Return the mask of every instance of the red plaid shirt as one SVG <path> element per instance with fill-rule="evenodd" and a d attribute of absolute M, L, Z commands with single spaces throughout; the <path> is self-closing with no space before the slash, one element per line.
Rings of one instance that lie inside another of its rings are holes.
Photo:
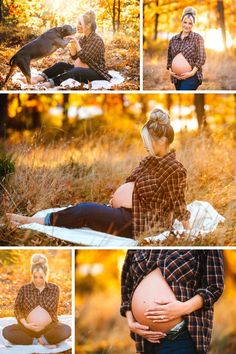
<path fill-rule="evenodd" d="M 131 250 L 127 252 L 126 258 L 123 267 L 121 279 L 121 305 L 120 312 L 122 316 L 125 316 L 126 312 L 131 310 L 131 302 L 134 291 L 138 285 L 146 275 L 156 268 L 160 268 L 163 276 L 173 291 L 178 301 L 184 302 L 190 299 L 197 294 L 202 296 L 204 303 L 203 308 L 184 317 L 189 332 L 195 344 L 198 353 L 207 353 L 210 344 L 211 338 L 213 319 L 213 304 L 222 294 L 224 287 L 224 276 L 222 251 L 218 250 L 165 250 Z M 144 338 L 136 334 L 131 332 L 131 337 L 136 341 L 136 350 L 140 353 L 144 352 Z"/>
<path fill-rule="evenodd" d="M 104 43 L 102 39 L 97 33 L 93 32 L 91 32 L 88 36 L 84 36 L 79 39 L 79 43 L 81 47 L 81 50 L 77 52 L 74 56 L 70 56 L 75 60 L 79 57 L 80 58 L 82 62 L 86 63 L 90 68 L 94 70 L 99 74 L 106 80 L 110 81 L 111 77 L 111 76 L 108 72 L 108 70 L 105 63 L 105 48 Z"/>
<path fill-rule="evenodd" d="M 190 32 L 188 36 L 183 39 L 181 39 L 182 32 L 173 37 L 170 41 L 168 50 L 167 69 L 171 68 L 172 61 L 177 54 L 182 53 L 192 68 L 196 66 L 198 68 L 197 73 L 197 77 L 201 84 L 203 78 L 202 67 L 205 63 L 206 57 L 204 46 L 204 41 L 201 35 L 194 32 Z M 177 79 L 171 76 L 171 81 L 176 84 Z"/>
<path fill-rule="evenodd" d="M 162 157 L 157 157 L 149 156 L 143 159 L 140 164 L 127 179 L 126 182 L 134 181 L 135 185 L 133 193 L 132 204 L 132 220 L 133 236 L 136 238 L 141 235 L 153 235 L 166 230 L 171 229 L 173 223 L 175 219 L 181 221 L 190 219 L 190 213 L 186 208 L 185 194 L 186 184 L 186 170 L 180 162 L 176 160 L 176 155 L 174 151 L 171 152 Z"/>
<path fill-rule="evenodd" d="M 58 320 L 57 315 L 57 311 L 59 299 L 59 288 L 57 285 L 50 283 L 46 283 L 44 288 L 41 292 L 37 289 L 33 283 L 28 283 L 30 284 L 23 285 L 20 289 L 17 295 L 15 302 L 14 312 L 16 317 L 18 321 L 23 318 L 27 318 L 30 312 L 39 305 L 43 308 L 49 313 L 51 317 L 53 322 L 57 322 Z"/>

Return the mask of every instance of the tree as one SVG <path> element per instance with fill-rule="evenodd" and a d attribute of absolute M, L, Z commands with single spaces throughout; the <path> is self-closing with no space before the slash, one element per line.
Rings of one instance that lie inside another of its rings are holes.
<path fill-rule="evenodd" d="M 203 94 L 195 94 L 194 97 L 195 110 L 196 112 L 198 124 L 199 129 L 202 128 L 206 127 L 206 123 L 205 108 L 205 95 Z"/>
<path fill-rule="evenodd" d="M 223 0 L 217 0 L 217 8 L 219 16 L 219 23 L 221 28 L 223 43 L 225 51 L 227 49 L 226 36 L 225 19 L 224 8 L 224 4 Z"/>
<path fill-rule="evenodd" d="M 8 107 L 8 94 L 0 94 L 0 139 L 3 138 L 3 140 L 6 136 L 6 130 L 8 114 L 7 105 Z"/>

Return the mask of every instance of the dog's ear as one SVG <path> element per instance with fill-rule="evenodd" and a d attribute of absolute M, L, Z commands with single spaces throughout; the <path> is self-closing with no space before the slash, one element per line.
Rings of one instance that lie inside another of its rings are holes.
<path fill-rule="evenodd" d="M 63 25 L 61 28 L 61 35 L 64 36 L 70 35 L 72 32 L 72 27 L 69 25 Z"/>

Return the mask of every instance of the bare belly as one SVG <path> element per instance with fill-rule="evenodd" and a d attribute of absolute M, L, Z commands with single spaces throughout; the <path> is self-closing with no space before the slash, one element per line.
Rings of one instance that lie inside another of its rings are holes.
<path fill-rule="evenodd" d="M 180 75 L 187 72 L 191 71 L 192 69 L 190 65 L 181 52 L 174 57 L 174 58 L 172 62 L 172 71 L 178 75 Z"/>
<path fill-rule="evenodd" d="M 81 58 L 77 58 L 74 63 L 74 67 L 76 67 L 89 68 L 89 66 L 85 63 L 84 63 L 79 59 Z"/>
<path fill-rule="evenodd" d="M 38 306 L 31 311 L 27 317 L 27 319 L 26 319 L 28 323 L 35 323 L 39 325 L 38 331 L 40 331 L 42 330 L 48 325 L 52 322 L 51 316 L 49 314 L 45 309 L 38 305 Z"/>
<path fill-rule="evenodd" d="M 147 308 L 152 307 L 156 305 L 154 301 L 157 300 L 172 301 L 177 300 L 172 290 L 162 275 L 160 269 L 156 268 L 145 277 L 136 288 L 132 298 L 132 313 L 138 323 L 149 326 L 150 330 L 165 332 L 167 332 L 183 319 L 179 318 L 168 322 L 162 323 L 154 323 L 150 320 L 145 317 L 144 313 Z"/>
<path fill-rule="evenodd" d="M 117 189 L 113 195 L 112 202 L 112 207 L 115 208 L 125 207 L 126 208 L 132 208 L 132 198 L 134 186 L 134 182 L 130 182 L 123 184 L 119 187 Z"/>

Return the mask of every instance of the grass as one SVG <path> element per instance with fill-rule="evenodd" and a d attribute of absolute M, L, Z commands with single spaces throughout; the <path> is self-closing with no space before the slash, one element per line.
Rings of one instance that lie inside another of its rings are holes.
<path fill-rule="evenodd" d="M 124 40 L 124 34 L 118 34 L 113 36 L 113 38 L 105 38 L 106 56 L 106 63 L 109 70 L 114 70 L 119 71 L 121 75 L 125 78 L 124 82 L 118 85 L 112 87 L 112 90 L 139 90 L 139 40 L 136 38 L 129 38 L 127 35 Z M 19 28 L 18 30 L 10 28 L 5 28 L 4 26 L 0 26 L 3 33 L 3 38 L 0 47 L 0 81 L 5 77 L 9 70 L 9 59 L 26 43 L 37 37 L 35 33 L 31 34 L 23 28 Z M 72 64 L 73 62 L 70 57 L 68 48 L 64 49 L 59 49 L 51 55 L 33 62 L 30 66 L 40 71 L 41 71 L 51 66 L 60 61 L 68 62 Z M 18 90 L 19 88 L 16 83 L 14 85 L 10 79 L 3 89 L 8 90 Z"/>
<path fill-rule="evenodd" d="M 31 215 L 40 210 L 52 207 L 61 207 L 85 201 L 92 201 L 102 203 L 107 203 L 112 193 L 125 179 L 143 156 L 143 149 L 139 138 L 123 134 L 123 138 L 112 138 L 112 134 L 101 134 L 99 138 L 96 134 L 88 139 L 75 138 L 73 142 L 65 141 L 56 142 L 49 145 L 40 145 L 37 141 L 33 143 L 6 144 L 7 151 L 14 156 L 16 163 L 16 172 L 5 185 L 7 193 L 2 190 L 2 197 L 0 207 L 2 215 L 6 212 L 14 212 Z M 162 245 L 170 245 L 227 246 L 236 244 L 236 221 L 234 169 L 233 158 L 236 152 L 235 141 L 219 131 L 218 135 L 207 136 L 203 134 L 199 136 L 189 135 L 181 143 L 178 138 L 176 142 L 177 156 L 188 170 L 188 180 L 187 203 L 197 200 L 204 200 L 210 202 L 218 212 L 226 218 L 226 222 L 218 227 L 216 231 L 204 237 L 198 238 L 193 241 L 186 239 L 176 239 L 163 242 Z M 6 225 L 0 229 L 1 238 L 0 245 L 72 245 L 66 242 L 27 230 L 11 229 Z M 159 245 L 152 241 L 151 245 Z M 140 239 L 141 245 L 145 243 Z"/>
<path fill-rule="evenodd" d="M 203 68 L 203 83 L 199 86 L 198 90 L 235 90 L 236 86 L 236 75 L 234 75 L 236 68 L 235 57 L 235 53 L 231 51 L 221 53 L 210 50 L 206 50 L 206 62 Z M 166 64 L 167 48 L 162 43 L 160 49 L 154 48 L 150 51 L 146 51 L 144 55 L 144 89 L 149 90 L 176 90 L 170 80 L 170 76 L 166 68 Z"/>

